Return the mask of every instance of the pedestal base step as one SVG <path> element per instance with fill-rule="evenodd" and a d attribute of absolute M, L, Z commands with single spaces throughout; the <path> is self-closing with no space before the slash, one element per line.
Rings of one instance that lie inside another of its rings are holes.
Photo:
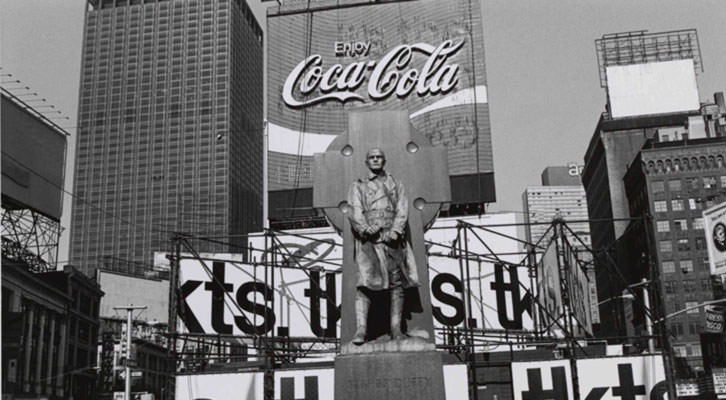
<path fill-rule="evenodd" d="M 339 355 L 335 360 L 335 399 L 348 400 L 445 400 L 445 393 L 442 362 L 440 354 L 434 351 L 356 354 Z"/>

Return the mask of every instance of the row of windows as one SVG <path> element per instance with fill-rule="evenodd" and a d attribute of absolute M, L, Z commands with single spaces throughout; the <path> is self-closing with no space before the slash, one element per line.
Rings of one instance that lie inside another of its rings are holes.
<path fill-rule="evenodd" d="M 726 188 L 726 176 L 720 176 L 694 177 L 684 179 L 686 188 L 690 190 L 696 190 L 701 188 L 708 189 L 712 189 L 717 188 L 719 181 L 722 188 Z M 667 181 L 669 192 L 681 191 L 683 186 L 682 184 L 682 180 L 676 179 Z M 665 181 L 653 181 L 651 185 L 653 193 L 661 193 L 665 191 Z"/>
<path fill-rule="evenodd" d="M 665 200 L 660 200 L 654 201 L 654 208 L 655 212 L 665 212 L 669 211 L 668 205 L 670 204 L 670 211 L 684 211 L 687 206 L 689 210 L 699 210 L 703 208 L 703 201 L 700 199 L 694 198 L 690 198 L 686 200 L 682 199 L 674 199 L 669 202 Z"/>
<path fill-rule="evenodd" d="M 676 240 L 677 246 L 676 248 L 678 252 L 686 252 L 691 251 L 692 248 L 690 240 L 687 238 L 680 238 Z M 660 240 L 659 243 L 659 249 L 661 253 L 668 253 L 673 252 L 674 249 L 672 240 Z M 695 249 L 698 250 L 706 250 L 706 241 L 705 237 L 697 237 L 694 239 Z"/>
<path fill-rule="evenodd" d="M 691 293 L 699 291 L 710 291 L 712 290 L 710 278 L 704 278 L 699 280 L 693 279 L 685 279 L 678 281 L 664 281 L 664 290 L 666 294 L 674 294 L 678 292 L 679 283 L 683 289 L 684 293 Z"/>
<path fill-rule="evenodd" d="M 657 231 L 661 233 L 671 232 L 671 222 L 672 222 L 674 231 L 688 231 L 688 223 L 687 219 L 676 219 L 672 221 L 664 220 L 657 221 L 656 225 L 657 227 Z M 702 217 L 693 218 L 692 227 L 693 230 L 704 230 L 704 222 Z"/>

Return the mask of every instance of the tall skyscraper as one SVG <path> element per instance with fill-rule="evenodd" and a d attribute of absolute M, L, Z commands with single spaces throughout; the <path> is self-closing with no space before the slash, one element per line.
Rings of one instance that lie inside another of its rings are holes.
<path fill-rule="evenodd" d="M 263 43 L 262 31 L 245 0 L 183 0 L 131 1 L 97 0 L 89 1 L 84 35 L 76 157 L 70 257 L 72 263 L 88 273 L 100 265 L 121 263 L 131 268 L 138 263 L 151 264 L 153 251 L 169 250 L 171 232 L 177 231 L 202 236 L 233 236 L 232 243 L 242 245 L 244 233 L 261 229 L 263 152 Z M 199 251 L 224 251 L 235 250 L 227 245 L 198 242 Z"/>

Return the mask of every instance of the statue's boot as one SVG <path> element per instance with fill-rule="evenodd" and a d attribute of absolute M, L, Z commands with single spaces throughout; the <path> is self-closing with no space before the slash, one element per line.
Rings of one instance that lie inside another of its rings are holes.
<path fill-rule="evenodd" d="M 355 302 L 356 314 L 356 332 L 351 342 L 356 345 L 360 345 L 364 343 L 367 329 L 367 321 L 370 304 L 370 299 L 363 293 L 357 289 Z"/>
<path fill-rule="evenodd" d="M 391 329 L 391 339 L 396 340 L 404 339 L 406 336 L 402 332 L 401 327 L 404 297 L 404 292 L 402 287 L 397 287 L 391 290 L 391 305 L 390 309 L 391 313 L 390 323 Z"/>

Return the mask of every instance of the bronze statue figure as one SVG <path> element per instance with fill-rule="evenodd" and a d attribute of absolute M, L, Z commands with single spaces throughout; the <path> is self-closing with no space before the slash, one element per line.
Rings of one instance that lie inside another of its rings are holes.
<path fill-rule="evenodd" d="M 363 178 L 355 180 L 351 185 L 348 194 L 348 203 L 351 209 L 348 214 L 355 237 L 354 257 L 357 268 L 358 276 L 355 302 L 356 318 L 356 331 L 352 343 L 358 345 L 365 343 L 368 323 L 368 317 L 372 292 L 390 291 L 390 337 L 394 340 L 402 339 L 406 337 L 401 328 L 405 288 L 418 286 L 419 280 L 413 252 L 407 240 L 408 202 L 403 183 L 396 180 L 384 170 L 386 159 L 382 149 L 374 148 L 367 153 L 365 162 L 369 170 L 368 174 Z"/>

